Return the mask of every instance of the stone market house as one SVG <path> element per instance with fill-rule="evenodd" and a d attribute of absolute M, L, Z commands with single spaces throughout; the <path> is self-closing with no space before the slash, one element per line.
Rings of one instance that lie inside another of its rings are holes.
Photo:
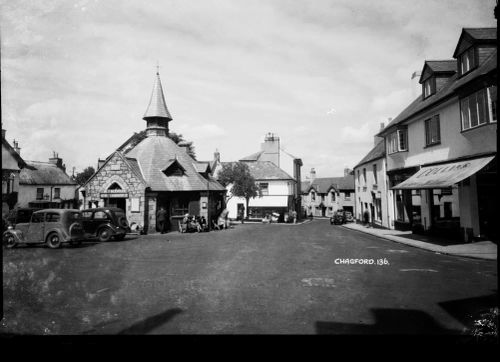
<path fill-rule="evenodd" d="M 55 152 L 53 157 L 49 158 L 49 162 L 33 161 L 26 161 L 27 166 L 20 171 L 18 206 L 20 207 L 53 208 L 73 208 L 77 207 L 77 203 L 76 192 L 77 184 L 71 177 L 66 174 L 66 167 Z"/>
<path fill-rule="evenodd" d="M 18 202 L 20 171 L 27 165 L 21 157 L 19 153 L 20 151 L 16 141 L 13 142 L 15 147 L 14 149 L 8 142 L 5 137 L 6 131 L 2 128 L 2 215 L 7 214 L 9 210 L 13 209 Z"/>
<path fill-rule="evenodd" d="M 84 208 L 110 206 L 119 207 L 125 211 L 129 223 L 134 222 L 144 227 L 147 232 L 155 232 L 157 223 L 156 215 L 161 206 L 167 211 L 170 230 L 178 230 L 179 222 L 185 214 L 204 216 L 208 220 L 214 220 L 223 208 L 225 188 L 212 177 L 209 164 L 195 161 L 187 152 L 187 148 L 177 144 L 168 137 L 169 123 L 172 119 L 166 104 L 159 74 L 157 73 L 150 101 L 143 119 L 147 124 L 145 132 L 133 135 L 104 161 L 99 160 L 98 168 L 93 176 L 79 188 Z"/>
<path fill-rule="evenodd" d="M 390 188 L 388 201 L 394 211 L 394 224 L 390 227 L 401 230 L 418 230 L 456 237 L 465 241 L 483 239 L 498 240 L 497 166 L 497 65 L 496 28 L 463 28 L 451 60 L 425 61 L 420 80 L 423 93 L 396 117 L 379 135 L 385 138 L 388 176 Z"/>
<path fill-rule="evenodd" d="M 354 179 L 350 169 L 345 168 L 343 177 L 336 177 L 316 178 L 316 173 L 313 167 L 310 172 L 309 181 L 303 182 L 302 189 L 303 189 L 302 200 L 302 211 L 304 216 L 329 217 L 333 216 L 336 211 L 340 209 L 351 212 L 354 217 Z"/>

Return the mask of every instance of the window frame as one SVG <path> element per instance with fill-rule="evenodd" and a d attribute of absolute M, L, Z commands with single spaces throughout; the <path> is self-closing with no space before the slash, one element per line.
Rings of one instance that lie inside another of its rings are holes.
<path fill-rule="evenodd" d="M 262 196 L 268 196 L 269 194 L 269 183 L 267 182 L 262 182 L 264 183 L 259 183 L 258 185 Z"/>
<path fill-rule="evenodd" d="M 425 99 L 436 93 L 436 84 L 435 77 L 432 76 L 428 78 L 422 83 L 422 91 L 423 99 Z M 429 88 L 427 91 L 427 87 Z"/>
<path fill-rule="evenodd" d="M 44 200 L 44 188 L 37 188 L 36 191 L 36 200 Z M 41 196 L 40 194 L 41 192 Z"/>
<path fill-rule="evenodd" d="M 52 198 L 56 199 L 60 199 L 61 197 L 61 188 L 57 187 L 55 188 L 54 189 L 54 197 Z"/>
<path fill-rule="evenodd" d="M 409 148 L 408 143 L 407 127 L 401 127 L 390 133 L 387 138 L 388 138 L 387 143 L 388 144 L 387 151 L 388 154 L 392 154 L 400 152 L 408 152 Z M 403 139 L 405 148 L 400 147 Z M 397 148 L 394 150 L 394 146 Z"/>
<path fill-rule="evenodd" d="M 372 167 L 373 175 L 374 185 L 377 185 L 378 183 L 377 168 L 377 164 L 373 164 Z"/>
<path fill-rule="evenodd" d="M 458 65 L 458 69 L 460 77 L 461 77 L 469 73 L 477 67 L 476 54 L 475 47 L 472 45 L 461 53 L 458 57 L 459 61 Z M 467 59 L 468 63 L 468 68 L 464 70 L 464 59 Z"/>
<path fill-rule="evenodd" d="M 440 126 L 440 118 L 439 114 L 437 114 L 429 118 L 424 121 L 425 135 L 425 147 L 429 147 L 431 146 L 438 145 L 441 143 Z M 434 139 L 433 131 L 437 132 L 436 133 L 436 138 Z M 437 125 L 434 130 L 433 124 Z"/>
<path fill-rule="evenodd" d="M 483 88 L 471 93 L 466 96 L 459 99 L 461 132 L 465 132 L 488 124 L 497 123 L 497 119 L 493 119 L 493 116 L 497 117 L 496 112 L 496 100 L 493 100 L 491 94 L 493 89 L 497 85 L 491 85 L 491 86 Z M 475 117 L 476 123 L 473 126 L 473 114 Z M 471 102 L 473 105 L 471 108 Z"/>

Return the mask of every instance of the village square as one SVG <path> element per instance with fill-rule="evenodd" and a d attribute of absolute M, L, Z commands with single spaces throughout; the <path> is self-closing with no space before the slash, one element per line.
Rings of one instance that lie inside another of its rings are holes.
<path fill-rule="evenodd" d="M 4 336 L 43 335 L 162 334 L 296 334 L 453 336 L 464 342 L 497 341 L 498 300 L 497 291 L 497 27 L 460 27 L 445 47 L 452 50 L 444 60 L 429 52 L 415 60 L 420 66 L 406 75 L 411 99 L 381 120 L 376 117 L 377 129 L 358 143 L 344 143 L 353 159 L 313 151 L 304 155 L 302 142 L 319 149 L 321 141 L 309 140 L 305 128 L 315 126 L 304 119 L 299 143 L 290 138 L 289 127 L 278 122 L 257 123 L 250 128 L 261 138 L 245 137 L 246 122 L 240 123 L 241 133 L 221 132 L 245 151 L 237 154 L 208 136 L 191 139 L 188 117 L 176 116 L 177 104 L 182 115 L 190 114 L 181 96 L 173 91 L 161 58 L 145 80 L 129 86 L 146 101 L 119 123 L 134 130 L 123 138 L 101 131 L 99 121 L 86 120 L 86 127 L 95 130 L 96 137 L 87 139 L 86 149 L 72 145 L 71 136 L 47 145 L 52 149 L 45 158 L 31 159 L 39 146 L 36 142 L 24 143 L 19 127 L 12 132 L 2 119 L 3 316 L 0 331 Z M 331 138 L 332 145 L 347 133 L 339 132 Z M 496 20 L 496 7 L 487 14 Z M 67 118 L 65 127 L 77 127 Z M 100 94 L 104 100 L 116 94 Z M 326 132 L 317 126 L 313 134 Z"/>

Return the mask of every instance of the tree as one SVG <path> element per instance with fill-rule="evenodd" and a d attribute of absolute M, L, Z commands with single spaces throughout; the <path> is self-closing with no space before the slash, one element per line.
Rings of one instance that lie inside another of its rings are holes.
<path fill-rule="evenodd" d="M 254 178 L 251 174 L 248 165 L 243 162 L 236 162 L 234 163 L 229 163 L 223 164 L 222 168 L 218 176 L 218 181 L 225 187 L 231 186 L 230 192 L 231 196 L 229 196 L 226 202 L 233 196 L 245 198 L 246 202 L 247 217 L 248 219 L 248 207 L 250 198 L 254 198 L 261 195 L 260 187 L 259 189 Z"/>
<path fill-rule="evenodd" d="M 195 147 L 194 149 L 193 142 L 191 141 L 187 141 L 183 138 L 182 134 L 177 134 L 173 132 L 169 132 L 168 137 L 173 140 L 176 144 L 180 145 L 181 144 L 185 145 L 187 148 L 187 153 L 195 160 L 196 160 Z"/>
<path fill-rule="evenodd" d="M 81 172 L 79 174 L 78 172 L 74 179 L 78 184 L 78 185 L 82 185 L 95 173 L 95 169 L 91 166 L 90 166 L 86 168 Z"/>

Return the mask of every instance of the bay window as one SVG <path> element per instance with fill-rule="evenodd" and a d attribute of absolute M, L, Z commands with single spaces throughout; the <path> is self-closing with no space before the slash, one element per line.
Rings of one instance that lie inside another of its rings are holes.
<path fill-rule="evenodd" d="M 496 122 L 497 118 L 496 111 L 496 86 L 492 86 L 488 88 L 484 88 L 469 95 L 470 96 L 465 97 L 460 100 L 460 107 L 462 130 L 470 129 L 487 123 Z"/>

